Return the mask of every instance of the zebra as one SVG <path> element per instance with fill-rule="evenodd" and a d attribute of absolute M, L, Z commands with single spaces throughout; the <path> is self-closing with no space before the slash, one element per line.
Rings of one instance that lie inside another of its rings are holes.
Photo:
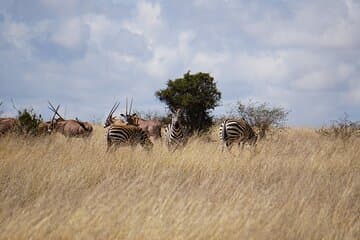
<path fill-rule="evenodd" d="M 254 145 L 256 143 L 257 139 L 257 135 L 253 129 L 245 120 L 245 119 L 238 120 L 234 120 L 226 119 L 221 124 L 219 130 L 219 136 L 220 140 L 223 144 L 222 150 L 223 148 L 224 150 L 224 146 L 230 148 L 231 146 L 234 142 L 238 142 L 239 146 L 242 142 L 242 148 L 246 142 L 250 144 L 250 145 Z"/>
<path fill-rule="evenodd" d="M 168 147 L 175 147 L 175 148 L 180 145 L 184 144 L 184 134 L 183 129 L 179 121 L 180 111 L 180 109 L 177 109 L 175 113 L 172 113 L 172 119 L 171 123 L 166 126 L 165 131 L 165 137 L 166 143 Z"/>
<path fill-rule="evenodd" d="M 132 125 L 120 124 L 113 121 L 112 115 L 115 111 L 119 104 L 115 104 L 108 115 L 103 128 L 107 128 L 106 134 L 106 138 L 108 149 L 113 145 L 129 145 L 133 146 L 139 144 L 145 148 L 148 149 L 152 148 L 153 144 L 149 138 L 148 133 L 137 126 Z"/>
<path fill-rule="evenodd" d="M 111 126 L 107 129 L 106 136 L 107 143 L 108 149 L 112 146 L 115 145 L 129 145 L 134 146 L 138 144 L 139 144 L 146 149 L 151 149 L 153 146 L 153 144 L 149 138 L 148 133 L 140 128 L 136 126 L 128 125 L 109 125 Z"/>

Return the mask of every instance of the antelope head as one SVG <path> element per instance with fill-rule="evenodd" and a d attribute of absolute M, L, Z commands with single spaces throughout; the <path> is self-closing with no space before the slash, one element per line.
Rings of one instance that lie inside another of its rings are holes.
<path fill-rule="evenodd" d="M 120 103 L 115 102 L 114 106 L 113 106 L 108 115 L 105 122 L 104 127 L 105 128 L 109 126 L 114 123 L 115 119 L 116 118 L 112 116 L 113 114 L 117 109 L 118 108 Z"/>
<path fill-rule="evenodd" d="M 55 117 L 58 116 L 60 120 L 64 120 L 57 111 L 58 111 L 60 106 L 59 104 L 56 109 L 54 106 L 49 102 L 51 101 L 47 102 L 49 103 L 49 108 L 53 113 L 54 111 L 53 118 L 52 116 L 50 124 L 48 128 L 48 132 L 52 132 L 52 131 L 55 127 L 56 121 Z"/>
<path fill-rule="evenodd" d="M 125 114 L 120 114 L 121 117 L 123 117 L 128 125 L 133 125 L 138 126 L 138 122 L 139 118 L 136 113 L 131 114 L 133 99 L 132 97 L 130 104 L 129 111 L 128 113 L 128 102 L 126 98 L 126 107 Z"/>

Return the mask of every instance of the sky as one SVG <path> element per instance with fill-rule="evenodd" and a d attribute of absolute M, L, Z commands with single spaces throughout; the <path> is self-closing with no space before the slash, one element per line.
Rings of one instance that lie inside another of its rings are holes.
<path fill-rule="evenodd" d="M 50 117 L 47 101 L 51 101 L 54 105 L 61 104 L 60 113 L 69 118 L 78 117 L 82 120 L 103 120 L 116 100 L 121 102 L 120 111 L 124 111 L 126 97 L 134 99 L 134 109 L 138 111 L 165 113 L 166 107 L 154 95 L 155 91 L 165 88 L 167 80 L 182 77 L 189 69 L 191 73 L 208 72 L 213 76 L 222 95 L 221 105 L 214 110 L 215 115 L 226 113 L 239 101 L 267 102 L 272 106 L 281 106 L 291 111 L 288 123 L 295 126 L 317 127 L 340 118 L 347 112 L 352 120 L 360 120 L 360 0 L 306 0 L 302 1 L 288 0 L 241 1 L 237 0 L 152 1 L 114 0 L 1 0 L 0 5 L 0 101 L 4 101 L 0 109 L 4 116 L 16 115 L 11 99 L 18 108 L 32 108 L 46 119 Z"/>

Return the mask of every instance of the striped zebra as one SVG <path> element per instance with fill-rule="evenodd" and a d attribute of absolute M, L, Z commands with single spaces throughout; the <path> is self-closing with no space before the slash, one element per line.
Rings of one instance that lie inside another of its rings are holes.
<path fill-rule="evenodd" d="M 121 124 L 113 121 L 112 115 L 117 108 L 119 104 L 115 104 L 108 115 L 103 128 L 107 128 L 106 135 L 106 139 L 108 148 L 114 145 L 129 145 L 133 146 L 139 144 L 145 148 L 148 149 L 152 148 L 153 144 L 150 140 L 147 132 L 143 130 L 137 126 L 131 125 L 126 125 L 126 123 Z"/>
<path fill-rule="evenodd" d="M 177 147 L 180 145 L 184 144 L 184 135 L 182 127 L 179 121 L 180 111 L 180 109 L 179 109 L 174 113 L 172 113 L 172 119 L 171 123 L 166 126 L 165 131 L 165 137 L 166 143 L 168 147 Z"/>
<path fill-rule="evenodd" d="M 257 135 L 253 129 L 244 119 L 238 120 L 233 120 L 225 119 L 221 124 L 219 130 L 219 138 L 223 145 L 223 150 L 225 145 L 229 149 L 234 142 L 238 142 L 239 146 L 242 142 L 242 148 L 246 142 L 250 144 L 250 145 L 254 145 L 256 143 L 257 139 Z"/>
<path fill-rule="evenodd" d="M 139 144 L 146 149 L 151 149 L 153 145 L 153 144 L 149 138 L 148 133 L 136 126 L 128 125 L 121 126 L 119 125 L 112 125 L 107 129 L 106 136 L 108 150 L 111 146 L 116 145 L 120 146 L 123 145 L 127 145 L 134 146 L 138 144 Z"/>

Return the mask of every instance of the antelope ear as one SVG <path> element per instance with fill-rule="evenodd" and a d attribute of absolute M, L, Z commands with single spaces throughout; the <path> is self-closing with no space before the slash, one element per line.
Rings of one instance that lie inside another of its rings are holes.
<path fill-rule="evenodd" d="M 138 114 L 134 113 L 133 112 L 132 116 L 136 116 Z"/>
<path fill-rule="evenodd" d="M 120 116 L 125 117 L 123 118 L 127 117 L 125 115 L 121 113 Z"/>

